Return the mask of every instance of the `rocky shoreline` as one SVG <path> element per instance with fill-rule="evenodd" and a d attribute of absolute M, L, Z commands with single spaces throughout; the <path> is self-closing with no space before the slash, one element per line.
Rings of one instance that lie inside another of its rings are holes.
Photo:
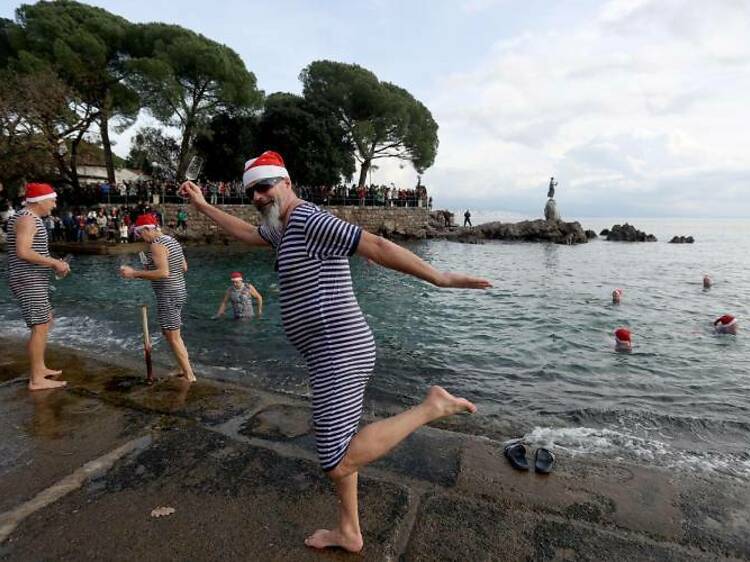
<path fill-rule="evenodd" d="M 542 219 L 521 221 L 513 223 L 497 221 L 483 224 L 472 227 L 460 227 L 453 224 L 454 215 L 448 211 L 433 211 L 430 215 L 430 221 L 426 234 L 426 238 L 433 239 L 444 239 L 464 243 L 478 244 L 485 240 L 498 240 L 532 242 L 545 242 L 569 245 L 587 243 L 590 237 L 578 222 L 567 222 L 560 220 L 550 220 Z"/>

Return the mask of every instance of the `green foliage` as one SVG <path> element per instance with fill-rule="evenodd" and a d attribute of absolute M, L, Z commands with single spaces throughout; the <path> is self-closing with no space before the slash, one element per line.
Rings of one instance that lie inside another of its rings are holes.
<path fill-rule="evenodd" d="M 215 116 L 204 130 L 197 137 L 195 143 L 196 152 L 205 158 L 205 163 L 202 173 L 208 179 L 214 181 L 228 181 L 236 179 L 241 176 L 244 164 L 253 154 L 257 154 L 259 150 L 257 141 L 258 117 L 254 115 L 231 115 L 224 112 Z"/>
<path fill-rule="evenodd" d="M 26 179 L 43 179 L 48 180 L 68 177 L 70 173 L 68 163 L 66 142 L 74 138 L 86 124 L 82 124 L 70 103 L 72 94 L 67 86 L 52 72 L 46 71 L 20 75 L 4 69 L 0 74 L 0 180 L 7 185 L 20 184 Z"/>
<path fill-rule="evenodd" d="M 134 136 L 126 163 L 128 167 L 140 170 L 148 174 L 165 177 L 174 177 L 179 157 L 179 144 L 176 139 L 164 134 L 162 130 L 143 126 Z"/>
<path fill-rule="evenodd" d="M 257 153 L 267 150 L 277 151 L 284 157 L 286 166 L 295 182 L 302 185 L 335 185 L 343 178 L 350 179 L 354 172 L 355 166 L 352 147 L 344 130 L 337 119 L 329 112 L 319 111 L 304 98 L 291 94 L 277 93 L 268 97 L 258 128 Z"/>
<path fill-rule="evenodd" d="M 46 68 L 55 71 L 75 93 L 78 99 L 90 108 L 83 108 L 99 126 L 107 167 L 112 181 L 114 172 L 114 164 L 109 138 L 109 128 L 111 119 L 120 131 L 132 124 L 140 108 L 139 93 L 126 85 L 127 67 L 124 63 L 128 58 L 126 43 L 132 23 L 105 10 L 69 0 L 59 0 L 52 2 L 43 1 L 32 5 L 22 5 L 17 11 L 17 26 L 11 29 L 9 43 L 15 55 L 9 64 L 16 70 L 23 73 L 36 72 Z"/>
<path fill-rule="evenodd" d="M 213 119 L 206 131 L 196 139 L 196 150 L 207 160 L 203 171 L 209 180 L 227 180 L 239 178 L 246 160 L 266 150 L 274 150 L 281 154 L 294 182 L 303 185 L 335 185 L 343 178 L 349 179 L 355 171 L 353 149 L 337 119 L 328 112 L 319 112 L 300 96 L 284 93 L 276 93 L 267 97 L 263 113 L 258 116 L 220 114 Z"/>
<path fill-rule="evenodd" d="M 166 124 L 180 127 L 182 134 L 182 139 L 177 175 L 182 178 L 190 156 L 195 136 L 208 125 L 211 118 L 220 113 L 242 113 L 258 108 L 262 101 L 262 93 L 257 89 L 255 76 L 247 70 L 242 60 L 234 51 L 203 36 L 178 26 L 154 23 L 135 26 L 129 39 L 133 58 L 127 66 L 135 72 L 130 81 L 141 93 L 144 105 L 160 120 Z"/>
<path fill-rule="evenodd" d="M 356 148 L 356 155 L 361 164 L 359 186 L 364 185 L 367 172 L 375 159 L 393 157 L 410 161 L 419 174 L 433 164 L 438 146 L 437 125 L 428 109 L 404 89 L 386 82 L 380 82 L 373 73 L 357 65 L 326 61 L 314 61 L 300 73 L 305 98 L 310 104 L 334 115 L 347 133 L 349 140 Z"/>

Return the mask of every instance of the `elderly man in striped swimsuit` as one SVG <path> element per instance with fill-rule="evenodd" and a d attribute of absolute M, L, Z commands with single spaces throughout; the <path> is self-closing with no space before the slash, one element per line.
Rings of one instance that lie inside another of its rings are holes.
<path fill-rule="evenodd" d="M 147 262 L 144 270 L 136 270 L 128 266 L 121 266 L 120 271 L 121 276 L 127 279 L 142 279 L 151 281 L 157 303 L 157 319 L 161 329 L 173 352 L 179 367 L 178 374 L 191 382 L 196 381 L 189 359 L 188 352 L 181 335 L 181 312 L 187 296 L 184 274 L 188 271 L 188 266 L 181 246 L 175 239 L 162 233 L 155 216 L 149 212 L 137 217 L 134 233 L 148 244 Z"/>
<path fill-rule="evenodd" d="M 333 530 L 319 529 L 306 539 L 305 544 L 316 549 L 337 546 L 353 552 L 361 551 L 363 544 L 358 514 L 357 477 L 359 469 L 384 455 L 415 430 L 432 421 L 461 412 L 475 413 L 476 407 L 466 399 L 454 397 L 441 387 L 433 386 L 422 403 L 400 414 L 368 425 L 359 431 L 365 387 L 374 367 L 375 359 L 374 339 L 354 296 L 348 260 L 355 253 L 383 266 L 419 277 L 438 286 L 483 289 L 491 286 L 488 281 L 462 274 L 439 272 L 406 249 L 339 219 L 296 196 L 281 156 L 274 152 L 268 151 L 246 163 L 242 180 L 262 218 L 263 224 L 257 228 L 208 204 L 197 185 L 185 181 L 180 192 L 189 197 L 195 208 L 237 238 L 251 245 L 269 246 L 276 250 L 282 320 L 286 335 L 305 358 L 310 378 L 313 424 L 319 460 L 322 468 L 334 482 L 339 500 L 339 522 Z"/>
<path fill-rule="evenodd" d="M 47 378 L 60 375 L 62 371 L 52 370 L 46 367 L 45 356 L 48 332 L 53 320 L 52 309 L 49 299 L 49 274 L 51 268 L 60 277 L 66 276 L 71 269 L 67 262 L 50 257 L 47 231 L 42 219 L 48 216 L 56 206 L 56 194 L 49 184 L 30 183 L 26 185 L 25 208 L 9 220 L 7 230 L 9 286 L 21 308 L 24 320 L 31 331 L 28 347 L 31 369 L 28 388 L 33 391 L 64 387 L 66 382 Z"/>

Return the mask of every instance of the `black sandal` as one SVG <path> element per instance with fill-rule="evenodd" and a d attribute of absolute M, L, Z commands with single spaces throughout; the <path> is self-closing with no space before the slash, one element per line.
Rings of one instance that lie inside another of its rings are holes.
<path fill-rule="evenodd" d="M 526 456 L 526 450 L 523 444 L 518 442 L 507 444 L 504 448 L 504 453 L 513 467 L 518 470 L 527 471 L 529 470 L 529 465 Z"/>
<path fill-rule="evenodd" d="M 538 448 L 535 453 L 535 470 L 537 473 L 548 474 L 552 471 L 555 462 L 555 458 L 552 452 L 545 448 Z"/>

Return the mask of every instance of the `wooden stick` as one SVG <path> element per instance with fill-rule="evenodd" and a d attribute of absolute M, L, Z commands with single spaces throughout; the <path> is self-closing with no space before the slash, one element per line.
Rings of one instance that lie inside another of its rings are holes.
<path fill-rule="evenodd" d="M 153 372 L 151 353 L 152 349 L 152 345 L 149 333 L 148 322 L 148 308 L 145 304 L 141 306 L 141 315 L 143 332 L 144 352 L 147 374 L 147 381 L 152 384 L 155 380 Z"/>

